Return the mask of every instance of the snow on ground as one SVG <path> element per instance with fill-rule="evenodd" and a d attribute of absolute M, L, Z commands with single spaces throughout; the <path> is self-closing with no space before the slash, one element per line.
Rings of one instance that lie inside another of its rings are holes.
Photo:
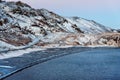
<path fill-rule="evenodd" d="M 0 41 L 0 52 L 2 50 L 11 48 L 11 49 L 16 47 L 10 44 L 8 44 L 2 41 Z"/>
<path fill-rule="evenodd" d="M 5 52 L 1 53 L 0 54 L 0 59 L 4 59 L 14 57 L 22 56 L 23 54 L 27 54 L 31 52 L 43 50 L 44 50 L 46 49 L 36 48 L 27 48 L 29 49 L 22 50 L 10 51 L 6 53 L 7 52 L 3 53 Z"/>
<path fill-rule="evenodd" d="M 12 68 L 14 67 L 8 66 L 0 65 L 0 68 Z"/>

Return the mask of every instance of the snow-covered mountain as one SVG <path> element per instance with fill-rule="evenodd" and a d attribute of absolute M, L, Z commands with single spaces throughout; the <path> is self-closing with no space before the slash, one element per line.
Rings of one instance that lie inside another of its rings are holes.
<path fill-rule="evenodd" d="M 88 20 L 83 18 L 75 17 L 70 17 L 72 18 L 67 18 L 67 20 L 74 24 L 76 24 L 77 27 L 81 29 L 84 33 L 93 34 L 97 33 L 98 34 L 99 33 L 112 32 L 112 28 L 111 30 L 110 28 L 98 23 L 93 20 Z"/>
<path fill-rule="evenodd" d="M 20 2 L 21 1 L 15 2 L 9 2 L 1 1 L 0 4 L 0 48 L 1 50 L 6 49 L 11 49 L 22 48 L 32 46 L 44 46 L 49 44 L 53 46 L 56 44 L 60 46 L 61 45 L 80 45 L 84 46 L 91 42 L 92 44 L 96 39 L 96 34 L 107 33 L 112 33 L 113 31 L 112 29 L 104 26 L 92 20 L 89 20 L 77 17 L 66 18 L 45 9 L 35 9 L 31 7 L 27 4 Z"/>

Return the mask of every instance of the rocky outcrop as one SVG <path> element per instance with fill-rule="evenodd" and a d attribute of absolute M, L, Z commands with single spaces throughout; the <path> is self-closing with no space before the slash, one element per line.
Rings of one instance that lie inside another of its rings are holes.
<path fill-rule="evenodd" d="M 98 44 L 106 45 L 113 46 L 120 47 L 120 33 L 105 33 L 101 35 L 100 35 L 98 40 L 97 41 Z"/>

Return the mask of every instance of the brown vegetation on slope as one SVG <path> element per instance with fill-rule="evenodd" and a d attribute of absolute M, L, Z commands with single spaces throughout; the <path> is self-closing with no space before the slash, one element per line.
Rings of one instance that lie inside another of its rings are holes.
<path fill-rule="evenodd" d="M 101 35 L 100 35 L 98 40 L 97 40 L 99 45 L 100 44 L 103 43 L 101 44 L 111 45 L 109 46 L 113 45 L 112 46 L 120 47 L 120 33 L 105 33 Z"/>
<path fill-rule="evenodd" d="M 27 37 L 23 37 L 22 35 L 14 33 L 9 33 L 11 32 L 7 33 L 7 32 L 2 33 L 4 32 L 0 32 L 0 40 L 13 45 L 18 46 L 22 46 L 27 44 L 32 41 L 31 40 L 31 39 Z"/>

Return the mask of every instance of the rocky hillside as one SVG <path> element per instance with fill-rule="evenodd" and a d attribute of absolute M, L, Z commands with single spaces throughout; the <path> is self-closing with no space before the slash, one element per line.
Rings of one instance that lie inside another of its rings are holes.
<path fill-rule="evenodd" d="M 7 49 L 11 49 L 27 47 L 34 46 L 48 46 L 52 45 L 52 47 L 54 46 L 58 46 L 63 45 L 61 46 L 70 45 L 77 45 L 86 46 L 91 45 L 87 43 L 92 43 L 97 40 L 97 36 L 96 34 L 108 33 L 112 33 L 113 31 L 113 29 L 111 29 L 100 24 L 92 20 L 87 20 L 82 18 L 76 17 L 66 18 L 45 9 L 35 9 L 28 5 L 19 1 L 17 2 L 9 2 L 1 1 L 0 4 L 0 44 L 0 50 Z"/>

